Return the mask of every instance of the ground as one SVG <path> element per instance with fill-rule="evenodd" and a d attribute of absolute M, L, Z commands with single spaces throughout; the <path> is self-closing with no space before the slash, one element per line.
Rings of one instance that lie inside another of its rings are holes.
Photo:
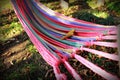
<path fill-rule="evenodd" d="M 1 3 L 2 1 L 5 5 L 6 4 L 4 8 L 2 3 L 0 6 L 1 11 L 0 12 L 0 80 L 52 80 L 50 79 L 54 80 L 55 78 L 52 67 L 47 64 L 43 59 L 35 48 L 36 47 L 32 44 L 27 35 L 24 31 L 13 10 L 9 0 L 1 0 L 0 5 Z M 54 10 L 68 16 L 78 18 L 89 21 L 107 25 L 116 25 L 120 23 L 119 20 L 120 20 L 119 16 L 116 16 L 116 14 L 112 12 L 109 15 L 107 11 L 102 12 L 94 10 L 89 10 L 88 12 L 89 7 L 84 7 L 88 4 L 81 4 L 82 2 L 79 4 L 76 2 L 70 4 L 70 8 L 66 10 L 62 10 L 58 4 L 60 3 L 57 1 L 54 2 L 48 2 L 50 3 L 43 2 L 45 5 Z M 118 76 L 118 63 L 115 61 L 109 60 L 95 55 L 91 55 L 90 53 L 85 52 L 81 52 L 81 54 L 80 55 L 84 57 L 94 63 L 100 66 L 106 70 Z M 70 63 L 82 77 L 85 80 L 104 80 L 104 79 L 97 75 L 74 59 L 70 59 L 69 61 Z M 107 52 L 113 53 L 117 54 L 117 49 L 114 49 L 110 48 L 91 46 L 94 48 Z M 62 72 L 64 72 L 68 75 L 68 79 L 70 80 L 74 80 L 71 76 L 62 65 L 60 67 Z M 108 19 L 104 19 L 105 16 L 99 14 L 102 13 L 107 16 L 109 16 Z M 98 16 L 97 17 L 93 16 L 93 14 Z M 82 11 L 77 11 L 78 9 Z M 53 5 L 55 6 L 50 6 Z M 83 17 L 80 16 L 82 15 Z M 99 18 L 99 22 L 98 20 Z"/>

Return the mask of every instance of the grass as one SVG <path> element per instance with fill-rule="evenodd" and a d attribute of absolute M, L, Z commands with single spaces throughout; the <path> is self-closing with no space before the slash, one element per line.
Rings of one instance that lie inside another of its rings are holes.
<path fill-rule="evenodd" d="M 112 1 L 107 3 L 107 5 L 106 3 L 107 7 L 109 10 L 117 13 L 117 14 L 115 15 L 120 16 L 120 1 L 117 0 L 113 2 Z"/>
<path fill-rule="evenodd" d="M 11 38 L 16 36 L 22 33 L 23 31 L 23 29 L 20 23 L 18 22 L 12 22 L 11 24 L 5 25 L 4 26 L 0 28 L 0 37 L 1 35 L 0 40 L 1 42 L 5 42 L 5 41 L 10 39 Z"/>
<path fill-rule="evenodd" d="M 2 12 L 4 10 L 9 9 L 13 9 L 11 4 L 10 0 L 0 0 L 0 12 Z"/>
<path fill-rule="evenodd" d="M 37 53 L 37 51 L 34 45 L 30 42 L 30 44 L 28 44 L 26 48 L 27 48 L 30 53 Z"/>
<path fill-rule="evenodd" d="M 22 80 L 20 79 L 24 80 L 28 80 L 29 79 L 28 75 L 29 76 L 31 77 L 34 72 L 38 70 L 39 70 L 39 68 L 38 64 L 35 64 L 33 60 L 32 62 L 28 64 L 20 65 L 19 68 L 17 68 L 14 72 L 13 70 L 11 74 L 7 76 L 6 80 L 14 80 L 12 79 L 18 80 Z"/>

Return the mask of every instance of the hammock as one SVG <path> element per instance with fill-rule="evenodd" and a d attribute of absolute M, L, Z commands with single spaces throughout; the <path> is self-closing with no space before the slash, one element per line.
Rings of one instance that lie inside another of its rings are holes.
<path fill-rule="evenodd" d="M 53 11 L 41 4 L 39 1 L 35 0 L 11 0 L 16 14 L 24 29 L 28 35 L 32 42 L 36 47 L 40 54 L 47 63 L 52 66 L 57 80 L 66 80 L 67 78 L 67 76 L 63 73 L 60 72 L 59 66 L 60 64 L 64 64 L 65 67 L 73 77 L 74 78 L 77 80 L 82 80 L 81 76 L 74 70 L 67 60 L 70 58 L 74 58 L 78 60 L 81 63 L 102 77 L 108 80 L 119 80 L 119 78 L 115 75 L 109 73 L 98 66 L 87 60 L 81 56 L 75 53 L 79 50 L 90 52 L 93 54 L 95 54 L 112 60 L 117 61 L 119 60 L 118 55 L 104 52 L 88 48 L 87 46 L 90 46 L 95 45 L 108 47 L 115 48 L 117 47 L 117 43 L 115 42 L 104 42 L 101 40 L 116 40 L 117 30 L 118 29 L 114 26 L 109 26 L 101 25 L 76 19 L 74 18 L 67 17 L 63 15 Z"/>

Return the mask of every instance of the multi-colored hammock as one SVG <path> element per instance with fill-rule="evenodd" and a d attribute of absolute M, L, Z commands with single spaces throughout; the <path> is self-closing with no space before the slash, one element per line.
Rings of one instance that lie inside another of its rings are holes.
<path fill-rule="evenodd" d="M 114 54 L 111 54 L 104 52 L 92 49 L 87 47 L 88 46 L 96 45 L 101 46 L 116 48 L 117 46 L 117 42 L 104 42 L 101 40 L 116 40 L 117 32 L 117 28 L 114 26 L 108 26 L 100 25 L 89 22 L 68 17 L 53 11 L 41 4 L 39 1 L 35 0 L 11 0 L 13 4 L 14 9 L 24 29 L 39 52 L 46 62 L 53 67 L 54 72 L 57 80 L 65 80 L 67 79 L 66 75 L 60 72 L 59 65 L 62 63 L 72 76 L 77 80 L 82 80 L 82 78 L 80 76 L 72 67 L 68 62 L 67 60 L 70 58 L 74 58 L 76 59 L 84 65 L 102 77 L 108 80 L 119 80 L 119 78 L 115 75 L 113 75 L 99 67 L 84 58 L 76 53 L 78 50 L 82 50 L 93 53 L 94 54 L 99 55 L 106 58 L 116 61 L 118 61 L 119 60 L 118 55 Z"/>

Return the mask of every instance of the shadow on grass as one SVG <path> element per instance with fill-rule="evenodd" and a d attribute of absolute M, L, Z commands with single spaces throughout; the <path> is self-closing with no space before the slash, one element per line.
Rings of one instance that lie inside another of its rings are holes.
<path fill-rule="evenodd" d="M 86 9 L 90 9 L 90 8 L 86 2 L 85 0 L 77 0 L 75 1 L 69 3 L 70 8 L 72 6 L 79 5 L 79 8 Z"/>
<path fill-rule="evenodd" d="M 26 43 L 26 40 L 27 42 L 29 38 L 28 37 L 26 33 L 24 32 L 19 35 L 12 38 L 12 39 L 0 44 L 0 80 L 44 80 L 42 79 L 47 80 L 54 80 L 55 78 L 54 73 L 53 75 L 52 67 L 49 66 L 43 59 L 38 52 L 32 51 L 30 53 L 28 49 L 27 51 L 27 47 L 33 43 L 30 42 Z M 25 45 L 20 45 L 23 44 Z"/>
<path fill-rule="evenodd" d="M 113 17 L 111 16 L 105 17 L 107 18 L 98 17 L 92 14 L 91 11 L 87 10 L 85 11 L 79 11 L 72 14 L 73 17 L 78 19 L 86 21 L 95 23 L 99 24 L 108 25 L 115 25 L 115 22 Z M 98 11 L 98 13 L 99 13 L 99 12 Z M 103 16 L 104 16 L 104 15 L 103 14 Z"/>
<path fill-rule="evenodd" d="M 0 54 L 4 53 L 5 51 L 14 46 L 17 44 L 21 43 L 28 39 L 27 34 L 24 32 L 20 33 L 22 34 L 16 36 L 12 38 L 10 39 L 12 40 L 8 40 L 3 43 L 0 43 Z"/>
<path fill-rule="evenodd" d="M 18 63 L 13 63 L 15 64 L 10 67 L 10 68 L 3 70 L 5 71 L 0 71 L 0 80 L 54 80 L 55 78 L 53 73 L 51 70 L 51 73 L 50 73 L 46 76 L 47 71 L 51 69 L 52 69 L 41 57 L 38 53 L 33 54 L 30 58 L 25 59 L 27 60 L 22 60 Z"/>

